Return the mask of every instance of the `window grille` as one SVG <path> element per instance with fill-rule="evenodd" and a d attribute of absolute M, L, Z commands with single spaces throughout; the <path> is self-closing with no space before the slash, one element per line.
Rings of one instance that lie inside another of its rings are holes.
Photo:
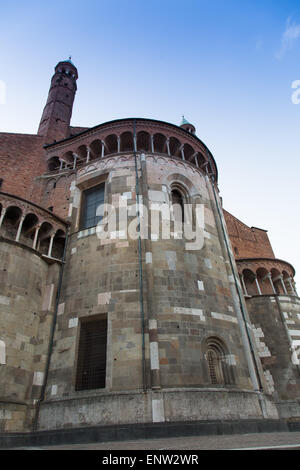
<path fill-rule="evenodd" d="M 88 390 L 92 389 L 105 388 L 106 370 L 107 329 L 107 318 L 90 321 L 83 321 L 81 325 L 78 356 L 77 373 L 75 390 Z"/>
<path fill-rule="evenodd" d="M 218 383 L 217 376 L 217 371 L 218 361 L 215 352 L 211 350 L 210 349 L 207 353 L 208 365 L 211 382 L 212 384 L 216 384 Z"/>
<path fill-rule="evenodd" d="M 224 360 L 226 354 L 225 345 L 219 339 L 214 337 L 209 337 L 206 342 L 206 356 L 209 376 L 212 384 L 222 384 L 229 383 L 230 381 L 227 369 L 227 366 Z"/>

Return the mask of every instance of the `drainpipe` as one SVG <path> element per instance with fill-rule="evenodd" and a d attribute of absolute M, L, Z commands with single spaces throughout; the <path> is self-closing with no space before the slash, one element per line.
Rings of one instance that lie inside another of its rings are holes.
<path fill-rule="evenodd" d="M 56 297 L 55 308 L 51 327 L 49 344 L 48 351 L 47 359 L 43 384 L 41 391 L 40 397 L 37 403 L 36 413 L 33 425 L 33 431 L 37 431 L 38 421 L 39 415 L 41 402 L 43 402 L 45 398 L 45 393 L 48 377 L 51 357 L 53 349 L 53 345 L 55 329 L 56 328 L 57 316 L 58 309 L 61 291 L 64 268 L 65 263 L 66 251 L 69 235 L 69 226 L 67 230 L 65 243 L 61 266 L 57 291 Z"/>
<path fill-rule="evenodd" d="M 243 344 L 250 375 L 254 389 L 254 390 L 258 395 L 263 417 L 268 418 L 265 402 L 263 395 L 263 389 L 256 357 L 255 355 L 251 337 L 248 326 L 247 321 L 248 314 L 244 307 L 243 303 L 242 294 L 240 290 L 235 271 L 233 258 L 229 246 L 226 230 L 221 211 L 214 186 L 213 174 L 211 177 L 211 181 L 206 174 L 207 187 L 212 188 L 214 203 L 218 216 L 217 221 L 217 226 L 220 231 L 221 228 L 221 234 L 225 244 L 225 249 L 221 241 L 222 250 L 225 250 L 225 254 L 229 261 L 231 275 L 233 278 L 233 283 L 229 283 L 236 309 Z M 235 285 L 235 289 L 233 288 L 233 284 Z"/>
<path fill-rule="evenodd" d="M 133 125 L 133 130 L 134 152 L 135 169 L 136 181 L 136 191 L 137 209 L 138 225 L 139 229 L 138 238 L 138 244 L 139 266 L 139 290 L 140 306 L 141 322 L 142 344 L 142 374 L 143 390 L 146 391 L 146 381 L 145 358 L 145 319 L 144 310 L 143 287 L 142 257 L 141 236 L 141 231 L 140 208 L 139 206 L 140 202 L 139 181 L 138 172 L 137 153 L 136 136 L 136 121 L 134 118 Z"/>

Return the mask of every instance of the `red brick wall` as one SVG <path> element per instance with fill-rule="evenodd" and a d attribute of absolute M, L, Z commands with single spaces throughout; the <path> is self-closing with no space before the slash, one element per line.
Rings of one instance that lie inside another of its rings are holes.
<path fill-rule="evenodd" d="M 43 139 L 36 135 L 5 133 L 0 133 L 0 176 L 3 180 L 1 191 L 22 197 L 38 204 L 39 196 L 34 190 L 34 178 L 39 175 L 45 172 L 46 168 L 43 146 Z"/>
<path fill-rule="evenodd" d="M 43 146 L 44 141 L 42 137 L 35 135 L 18 134 L 8 133 L 0 133 L 0 176 L 3 180 L 1 191 L 18 196 L 35 203 L 47 209 L 53 206 L 53 213 L 65 219 L 68 215 L 70 191 L 70 186 L 71 182 L 74 177 L 72 174 L 67 177 L 59 175 L 55 177 L 47 178 L 43 176 L 47 170 L 45 156 L 45 152 Z"/>
<path fill-rule="evenodd" d="M 274 253 L 267 234 L 265 230 L 252 227 L 249 227 L 240 221 L 228 212 L 223 210 L 224 215 L 234 253 L 236 258 L 275 258 Z"/>
<path fill-rule="evenodd" d="M 74 173 L 70 173 L 72 174 L 64 175 L 60 174 L 49 178 L 38 178 L 35 183 L 36 191 L 41 191 L 40 205 L 45 208 L 49 210 L 50 207 L 53 207 L 53 213 L 65 219 L 68 217 L 69 208 L 70 192 L 70 187 L 72 182 L 74 178 Z"/>

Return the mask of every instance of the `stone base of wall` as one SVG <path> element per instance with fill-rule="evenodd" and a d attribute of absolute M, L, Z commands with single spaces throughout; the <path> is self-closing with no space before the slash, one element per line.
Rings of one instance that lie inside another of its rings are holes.
<path fill-rule="evenodd" d="M 70 428 L 84 426 L 88 426 L 142 423 L 185 422 L 204 420 L 228 420 L 261 419 L 265 418 L 272 419 L 278 419 L 277 409 L 273 402 L 267 397 L 263 396 L 262 401 L 257 393 L 248 391 L 220 389 L 171 389 L 156 392 L 152 391 L 122 392 L 52 401 L 41 404 L 38 429 L 43 430 Z"/>
<path fill-rule="evenodd" d="M 273 419 L 259 419 L 257 420 L 200 421 L 184 422 L 136 424 L 123 425 L 83 427 L 44 431 L 40 431 L 29 433 L 0 433 L 0 449 L 29 448 L 43 446 L 47 446 L 90 443 L 110 442 L 146 439 L 172 438 L 176 437 L 191 436 L 223 435 L 259 433 L 294 432 L 300 432 L 300 421 L 289 421 Z"/>
<path fill-rule="evenodd" d="M 10 403 L 2 402 L 0 404 L 0 432 L 19 432 L 24 431 L 24 424 L 26 420 L 27 412 L 27 407 L 26 405 Z"/>
<path fill-rule="evenodd" d="M 300 400 L 288 400 L 286 401 L 281 401 L 276 403 L 276 404 L 278 411 L 279 417 L 283 419 L 291 419 L 296 418 L 300 421 Z"/>

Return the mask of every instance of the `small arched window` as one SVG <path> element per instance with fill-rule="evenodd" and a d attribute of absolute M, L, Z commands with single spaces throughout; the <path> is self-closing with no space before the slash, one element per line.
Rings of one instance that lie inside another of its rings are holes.
<path fill-rule="evenodd" d="M 171 192 L 171 200 L 173 209 L 174 219 L 176 221 L 180 222 L 184 222 L 184 199 L 182 194 L 179 190 L 175 189 L 174 188 Z"/>
<path fill-rule="evenodd" d="M 230 379 L 228 367 L 226 360 L 226 348 L 224 343 L 218 338 L 214 337 L 209 337 L 206 342 L 206 358 L 209 376 L 211 384 L 216 385 L 223 385 L 231 383 L 233 381 Z"/>

